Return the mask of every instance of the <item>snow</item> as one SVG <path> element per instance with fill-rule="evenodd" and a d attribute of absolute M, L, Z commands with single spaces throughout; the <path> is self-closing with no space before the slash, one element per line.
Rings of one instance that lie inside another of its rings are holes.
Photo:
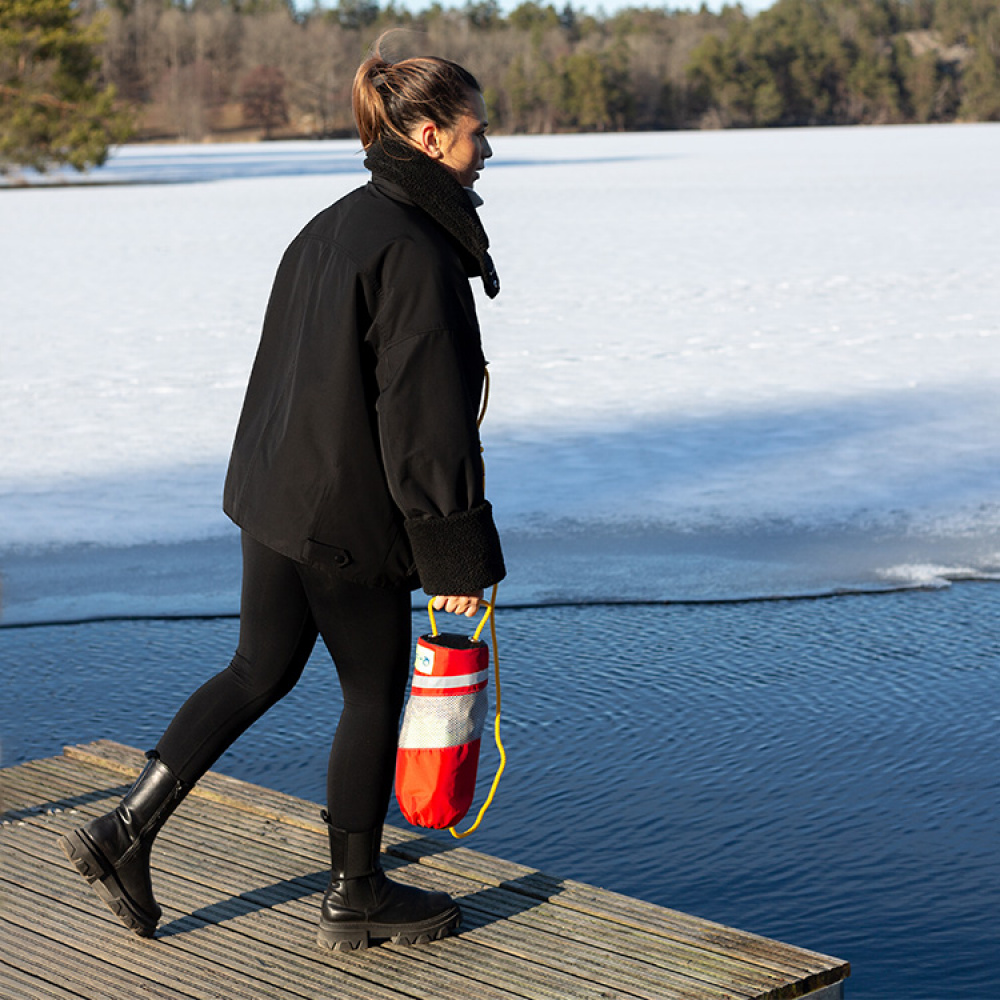
<path fill-rule="evenodd" d="M 489 489 L 509 552 L 508 600 L 727 598 L 917 585 L 1000 574 L 1000 186 L 1000 125 L 500 138 L 479 187 L 503 290 L 497 301 L 478 298 L 493 386 L 484 437 Z M 285 246 L 305 220 L 367 177 L 354 142 L 125 148 L 77 187 L 60 174 L 41 187 L 0 189 L 0 565 L 8 579 L 7 619 L 17 587 L 10 567 L 27 552 L 53 560 L 76 547 L 116 550 L 235 536 L 219 507 L 222 477 L 273 271 Z M 82 582 L 64 603 L 73 610 L 142 605 L 124 586 L 89 601 Z M 46 614 L 59 605 L 59 586 L 45 596 Z"/>

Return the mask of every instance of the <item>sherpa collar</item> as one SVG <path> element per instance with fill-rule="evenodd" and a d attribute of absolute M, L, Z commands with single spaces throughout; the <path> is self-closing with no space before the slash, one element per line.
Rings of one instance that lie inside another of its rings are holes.
<path fill-rule="evenodd" d="M 364 165 L 375 175 L 396 184 L 453 237 L 478 264 L 486 293 L 492 299 L 499 293 L 499 281 L 494 264 L 488 252 L 489 241 L 469 194 L 455 178 L 422 152 L 397 139 L 391 137 L 375 141 L 368 149 Z"/>

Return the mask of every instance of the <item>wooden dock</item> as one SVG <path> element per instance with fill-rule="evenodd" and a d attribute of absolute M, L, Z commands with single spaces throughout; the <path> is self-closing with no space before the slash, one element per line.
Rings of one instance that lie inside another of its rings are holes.
<path fill-rule="evenodd" d="M 140 752 L 108 741 L 67 748 L 62 757 L 34 761 L 1 771 L 0 851 L 0 994 L 7 1000 L 184 1000 L 278 1000 L 584 1000 L 716 1000 L 744 998 L 839 1000 L 849 969 L 847 963 L 576 882 L 561 879 L 416 832 L 386 828 L 383 865 L 398 880 L 449 891 L 462 903 L 463 924 L 459 934 L 442 941 L 410 947 L 387 944 L 350 954 L 327 952 L 314 944 L 319 903 L 328 878 L 327 840 L 318 805 L 210 772 L 160 833 L 154 853 L 154 887 L 165 912 L 156 939 L 142 939 L 124 929 L 69 865 L 56 843 L 57 836 L 114 806 L 145 762 Z"/>

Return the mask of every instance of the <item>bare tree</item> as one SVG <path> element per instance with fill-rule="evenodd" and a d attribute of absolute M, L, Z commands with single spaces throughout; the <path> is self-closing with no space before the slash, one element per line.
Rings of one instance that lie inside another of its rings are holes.
<path fill-rule="evenodd" d="M 285 76 L 279 68 L 272 66 L 257 66 L 244 79 L 241 92 L 244 119 L 247 123 L 262 126 L 265 131 L 264 138 L 270 139 L 275 126 L 288 123 L 288 109 L 285 97 Z"/>
<path fill-rule="evenodd" d="M 325 17 L 308 18 L 304 26 L 287 72 L 290 80 L 290 94 L 292 103 L 301 116 L 299 127 L 316 137 L 339 135 L 351 127 L 350 90 L 357 59 L 358 35 L 356 31 L 343 28 L 336 19 Z"/>

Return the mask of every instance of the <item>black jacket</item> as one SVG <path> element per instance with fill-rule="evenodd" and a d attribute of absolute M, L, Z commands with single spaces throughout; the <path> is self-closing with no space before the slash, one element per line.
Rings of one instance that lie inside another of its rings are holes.
<path fill-rule="evenodd" d="M 469 277 L 477 268 L 459 244 L 397 185 L 376 178 L 317 215 L 286 250 L 275 279 L 229 465 L 224 494 L 224 510 L 246 532 L 280 553 L 366 584 L 422 586 L 430 594 L 469 594 L 501 580 L 505 571 L 491 508 L 483 494 L 481 450 L 476 424 L 485 364 Z"/>

